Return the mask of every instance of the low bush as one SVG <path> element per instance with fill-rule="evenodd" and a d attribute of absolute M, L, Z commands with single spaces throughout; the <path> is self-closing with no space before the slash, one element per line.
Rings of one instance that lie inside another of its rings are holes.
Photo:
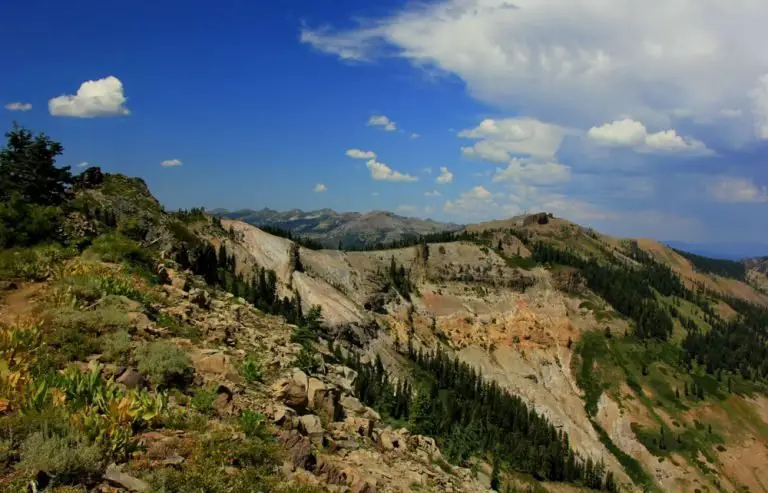
<path fill-rule="evenodd" d="M 257 439 L 235 440 L 217 433 L 210 439 L 197 444 L 182 469 L 162 469 L 154 471 L 149 479 L 154 491 L 166 493 L 184 493 L 192 491 L 204 491 L 208 493 L 252 493 L 264 491 L 286 491 L 282 485 L 286 481 L 277 474 L 277 467 L 280 460 L 277 450 L 273 444 Z M 224 470 L 232 465 L 234 469 Z"/>
<path fill-rule="evenodd" d="M 151 258 L 148 254 L 146 249 L 141 248 L 139 243 L 118 233 L 109 233 L 100 236 L 94 240 L 92 244 L 84 253 L 86 258 L 95 258 L 107 262 L 117 263 L 126 262 L 143 266 L 152 266 Z"/>
<path fill-rule="evenodd" d="M 52 275 L 57 264 L 77 253 L 72 249 L 68 249 L 58 245 L 45 245 L 32 248 L 14 248 L 0 251 L 0 279 L 13 280 L 36 281 L 44 280 Z"/>
<path fill-rule="evenodd" d="M 60 360 L 68 361 L 83 360 L 89 355 L 97 353 L 101 349 L 102 345 L 99 339 L 103 334 L 115 331 L 125 331 L 129 328 L 130 323 L 126 314 L 110 306 L 98 306 L 90 310 L 84 310 L 69 306 L 64 306 L 46 313 L 45 319 L 49 329 L 46 334 L 46 340 L 51 346 L 60 350 L 57 356 Z"/>
<path fill-rule="evenodd" d="M 103 336 L 101 339 L 101 349 L 105 360 L 117 363 L 126 363 L 130 360 L 132 347 L 131 342 L 131 338 L 128 332 L 122 330 L 117 332 Z"/>
<path fill-rule="evenodd" d="M 192 373 L 189 356 L 180 348 L 168 342 L 158 341 L 150 343 L 146 343 L 138 348 L 136 352 L 136 357 L 139 372 L 153 385 L 157 387 L 163 387 L 184 386 L 188 381 Z"/>
<path fill-rule="evenodd" d="M 247 382 L 252 383 L 262 380 L 263 376 L 263 370 L 262 365 L 255 355 L 250 355 L 243 361 L 242 372 L 243 376 Z"/>
<path fill-rule="evenodd" d="M 244 410 L 238 419 L 238 423 L 248 438 L 259 438 L 263 439 L 267 437 L 267 430 L 265 424 L 265 416 L 258 412 L 250 410 Z"/>
<path fill-rule="evenodd" d="M 68 433 L 61 435 L 38 432 L 31 435 L 22 443 L 20 451 L 20 462 L 15 466 L 19 469 L 33 473 L 43 471 L 53 478 L 53 484 L 83 483 L 87 484 L 97 477 L 103 466 L 102 460 L 103 452 L 98 446 L 89 443 L 85 437 L 71 429 Z"/>
<path fill-rule="evenodd" d="M 195 393 L 191 399 L 191 404 L 194 409 L 203 414 L 208 414 L 212 412 L 214 403 L 217 397 L 216 393 L 213 389 L 207 388 L 199 388 Z"/>

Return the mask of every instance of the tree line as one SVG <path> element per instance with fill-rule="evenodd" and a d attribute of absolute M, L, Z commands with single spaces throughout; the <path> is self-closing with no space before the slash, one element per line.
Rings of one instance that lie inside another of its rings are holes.
<path fill-rule="evenodd" d="M 614 492 L 619 490 L 611 471 L 605 472 L 604 465 L 589 458 L 585 462 L 570 447 L 567 433 L 557 429 L 544 417 L 535 412 L 521 399 L 500 388 L 496 382 L 486 380 L 472 367 L 441 351 L 440 347 L 432 351 L 414 350 L 410 338 L 406 355 L 414 366 L 419 385 L 414 386 L 405 380 L 393 381 L 386 372 L 379 357 L 372 363 L 364 363 L 354 354 L 344 362 L 359 372 L 354 388 L 361 401 L 378 410 L 386 417 L 405 422 L 411 432 L 434 437 L 443 451 L 451 461 L 465 465 L 472 456 L 491 458 L 496 471 L 500 468 L 529 474 L 537 479 L 581 484 L 590 488 Z"/>
<path fill-rule="evenodd" d="M 539 263 L 551 263 L 571 266 L 579 269 L 589 288 L 608 302 L 618 312 L 634 321 L 636 334 L 642 338 L 668 339 L 673 329 L 673 321 L 667 312 L 658 305 L 653 292 L 652 286 L 664 294 L 674 292 L 677 288 L 672 275 L 660 266 L 639 269 L 614 267 L 608 264 L 601 264 L 594 258 L 584 259 L 574 253 L 538 241 L 532 248 L 532 258 Z"/>
<path fill-rule="evenodd" d="M 296 292 L 293 298 L 286 297 L 280 298 L 277 289 L 277 276 L 275 271 L 261 267 L 255 270 L 251 276 L 245 277 L 242 273 L 238 273 L 236 257 L 228 253 L 224 244 L 220 246 L 217 252 L 213 245 L 209 244 L 197 245 L 190 249 L 183 243 L 176 253 L 175 259 L 182 268 L 191 270 L 194 274 L 199 275 L 211 286 L 217 286 L 224 290 L 244 299 L 266 313 L 283 316 L 288 323 L 299 324 L 304 320 L 300 296 Z"/>

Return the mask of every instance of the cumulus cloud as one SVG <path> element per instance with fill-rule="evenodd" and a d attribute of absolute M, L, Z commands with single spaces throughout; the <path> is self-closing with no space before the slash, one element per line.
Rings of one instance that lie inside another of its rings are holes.
<path fill-rule="evenodd" d="M 84 161 L 85 162 L 81 162 L 76 165 L 79 168 L 84 168 L 89 166 L 89 163 Z"/>
<path fill-rule="evenodd" d="M 571 167 L 555 162 L 534 162 L 518 159 L 514 159 L 509 162 L 507 168 L 498 168 L 493 178 L 492 182 L 514 181 L 537 185 L 548 185 L 567 182 L 571 179 Z"/>
<path fill-rule="evenodd" d="M 161 166 L 164 167 L 177 167 L 182 165 L 183 164 L 181 160 L 177 159 L 172 159 L 168 160 L 165 160 L 161 162 Z"/>
<path fill-rule="evenodd" d="M 431 190 L 433 191 L 428 191 L 424 193 L 425 196 L 430 197 L 440 197 L 441 195 L 441 193 L 440 192 L 436 190 Z"/>
<path fill-rule="evenodd" d="M 370 159 L 366 164 L 371 173 L 371 177 L 375 180 L 379 180 L 397 182 L 412 182 L 419 181 L 417 177 L 408 174 L 404 174 L 393 170 L 385 164 L 377 161 L 374 159 Z"/>
<path fill-rule="evenodd" d="M 489 208 L 494 208 L 499 206 L 493 201 L 493 194 L 481 186 L 477 186 L 467 191 L 462 193 L 459 198 L 453 201 L 448 200 L 444 203 L 443 210 L 445 213 L 469 217 L 476 216 L 483 216 L 488 214 Z"/>
<path fill-rule="evenodd" d="M 395 131 L 397 128 L 395 122 L 390 120 L 387 116 L 381 115 L 374 115 L 369 118 L 367 125 L 372 126 L 380 127 L 387 131 Z"/>
<path fill-rule="evenodd" d="M 413 213 L 417 211 L 418 209 L 417 207 L 412 205 L 403 204 L 396 207 L 399 212 L 409 213 Z"/>
<path fill-rule="evenodd" d="M 565 135 L 565 130 L 558 126 L 549 124 L 530 118 L 510 118 L 501 120 L 485 119 L 476 128 L 461 130 L 457 136 L 479 141 L 470 147 L 462 147 L 462 152 L 466 157 L 477 158 L 493 162 L 505 162 L 510 159 L 511 155 L 550 158 L 554 156 L 561 144 Z"/>
<path fill-rule="evenodd" d="M 441 185 L 448 184 L 452 183 L 454 177 L 453 173 L 450 172 L 448 168 L 443 166 L 444 167 L 440 167 L 440 174 L 435 180 L 436 183 Z"/>
<path fill-rule="evenodd" d="M 317 183 L 319 184 L 316 184 L 313 190 L 316 193 L 322 193 L 328 190 L 327 186 L 321 183 Z"/>
<path fill-rule="evenodd" d="M 702 142 L 692 138 L 679 136 L 674 129 L 666 130 L 650 134 L 643 123 L 629 118 L 625 118 L 590 128 L 587 134 L 587 138 L 599 145 L 607 147 L 618 147 L 631 148 L 638 152 L 665 154 L 680 154 L 698 156 L 713 155 L 712 151 Z"/>
<path fill-rule="evenodd" d="M 19 111 L 24 112 L 29 111 L 32 107 L 32 103 L 16 102 L 11 102 L 4 106 L 6 110 L 13 111 Z"/>
<path fill-rule="evenodd" d="M 346 150 L 346 155 L 351 158 L 358 159 L 363 159 L 367 160 L 376 158 L 376 153 L 372 151 L 365 151 L 358 149 L 353 149 Z"/>
<path fill-rule="evenodd" d="M 422 171 L 424 174 L 431 175 L 432 173 L 432 168 L 430 167 L 426 167 L 422 169 Z"/>
<path fill-rule="evenodd" d="M 49 100 L 49 111 L 51 115 L 83 118 L 130 115 L 130 111 L 125 107 L 126 99 L 122 82 L 113 75 L 102 79 L 83 82 L 75 95 L 62 95 Z"/>
<path fill-rule="evenodd" d="M 416 139 L 420 137 L 420 134 L 413 132 L 410 137 L 412 139 Z"/>
<path fill-rule="evenodd" d="M 765 32 L 764 19 L 768 18 L 768 3 L 749 0 L 709 3 L 692 0 L 647 0 L 639 10 L 634 0 L 564 2 L 560 0 L 516 0 L 513 5 L 507 0 L 437 0 L 433 2 L 409 2 L 393 13 L 341 30 L 303 28 L 302 40 L 325 52 L 347 59 L 361 60 L 387 56 L 404 58 L 418 68 L 455 75 L 464 81 L 474 98 L 502 107 L 510 107 L 543 120 L 586 129 L 594 121 L 610 121 L 620 114 L 630 114 L 654 126 L 667 126 L 675 108 L 685 108 L 698 117 L 716 115 L 724 107 L 739 109 L 749 104 L 745 96 L 768 66 L 768 51 L 764 50 Z"/>
<path fill-rule="evenodd" d="M 724 203 L 763 203 L 768 202 L 768 187 L 756 185 L 751 179 L 739 177 L 723 176 L 712 180 L 708 187 L 709 194 L 717 201 Z"/>

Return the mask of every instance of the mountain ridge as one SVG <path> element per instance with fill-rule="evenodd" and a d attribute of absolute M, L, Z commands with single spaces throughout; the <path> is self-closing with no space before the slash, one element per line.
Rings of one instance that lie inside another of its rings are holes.
<path fill-rule="evenodd" d="M 327 247 L 336 247 L 340 244 L 346 247 L 370 246 L 378 244 L 387 244 L 407 237 L 447 231 L 455 231 L 461 229 L 462 225 L 451 223 L 444 223 L 434 220 L 402 216 L 386 210 L 376 210 L 364 213 L 358 212 L 340 212 L 327 208 L 310 211 L 295 209 L 282 212 L 268 208 L 258 210 L 246 209 L 231 211 L 223 209 L 215 209 L 209 212 L 219 217 L 239 220 L 258 227 L 270 226 L 285 230 L 295 235 L 316 241 Z"/>

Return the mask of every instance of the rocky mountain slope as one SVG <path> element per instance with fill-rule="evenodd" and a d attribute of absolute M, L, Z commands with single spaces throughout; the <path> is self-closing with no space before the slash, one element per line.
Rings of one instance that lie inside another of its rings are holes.
<path fill-rule="evenodd" d="M 652 241 L 613 238 L 544 213 L 481 224 L 399 248 L 361 251 L 312 250 L 238 220 L 213 218 L 198 210 L 165 213 L 142 181 L 87 169 L 57 212 L 60 224 L 46 241 L 0 250 L 0 469 L 0 489 L 41 491 L 491 491 L 768 491 L 768 401 L 766 397 L 768 296 L 727 267 L 691 257 Z"/>
<path fill-rule="evenodd" d="M 268 226 L 282 229 L 304 238 L 314 240 L 330 248 L 337 248 L 340 243 L 346 248 L 391 243 L 405 238 L 433 233 L 458 230 L 460 226 L 455 224 L 405 217 L 385 211 L 375 211 L 363 214 L 355 212 L 341 213 L 327 209 L 306 212 L 298 209 L 281 212 L 265 208 L 257 211 L 248 209 L 236 211 L 217 209 L 210 212 L 219 217 L 238 220 L 259 227 Z"/>

